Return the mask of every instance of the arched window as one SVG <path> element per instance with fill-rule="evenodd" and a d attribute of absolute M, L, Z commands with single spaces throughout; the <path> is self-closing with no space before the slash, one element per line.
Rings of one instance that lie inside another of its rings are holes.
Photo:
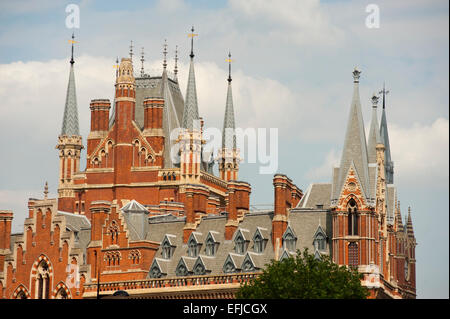
<path fill-rule="evenodd" d="M 205 275 L 206 271 L 206 270 L 204 266 L 201 262 L 198 262 L 196 266 L 194 267 L 194 271 L 193 269 L 195 275 Z"/>
<path fill-rule="evenodd" d="M 349 260 L 348 262 L 349 266 L 355 267 L 358 266 L 359 262 L 358 246 L 357 243 L 353 242 L 348 245 L 348 255 Z"/>
<path fill-rule="evenodd" d="M 245 250 L 245 242 L 242 236 L 240 235 L 236 238 L 235 243 L 235 252 L 239 254 L 244 254 Z"/>
<path fill-rule="evenodd" d="M 357 206 L 355 201 L 353 198 L 349 200 L 348 207 L 348 235 L 354 236 L 358 235 L 358 221 Z"/>
<path fill-rule="evenodd" d="M 68 299 L 68 296 L 64 288 L 60 288 L 57 293 L 55 297 L 55 299 Z"/>
<path fill-rule="evenodd" d="M 27 297 L 24 291 L 21 291 L 17 294 L 16 299 L 27 299 Z"/>
<path fill-rule="evenodd" d="M 157 265 L 153 265 L 153 266 L 150 271 L 150 277 L 153 278 L 161 278 L 162 274 L 158 266 Z"/>
<path fill-rule="evenodd" d="M 214 256 L 215 255 L 215 251 L 216 245 L 212 237 L 209 237 L 206 242 L 206 255 L 210 256 Z"/>
<path fill-rule="evenodd" d="M 162 249 L 162 257 L 165 259 L 170 259 L 172 256 L 172 248 L 169 242 L 167 241 L 166 240 L 163 244 Z"/>
<path fill-rule="evenodd" d="M 323 235 L 322 233 L 318 233 L 316 236 L 314 243 L 315 249 L 321 251 L 326 249 L 326 239 Z"/>
<path fill-rule="evenodd" d="M 290 233 L 287 233 L 285 236 L 284 240 L 285 248 L 289 251 L 295 251 L 296 240 L 294 236 Z"/>
<path fill-rule="evenodd" d="M 262 253 L 264 249 L 264 243 L 262 237 L 258 234 L 257 234 L 254 239 L 254 251 L 257 253 Z"/>
<path fill-rule="evenodd" d="M 39 299 L 48 299 L 49 297 L 50 285 L 50 276 L 49 267 L 46 261 L 42 260 L 39 264 L 37 269 L 36 278 L 36 298 Z"/>
<path fill-rule="evenodd" d="M 191 238 L 191 239 L 188 244 L 188 256 L 191 257 L 197 257 L 198 253 L 198 245 L 194 238 Z"/>

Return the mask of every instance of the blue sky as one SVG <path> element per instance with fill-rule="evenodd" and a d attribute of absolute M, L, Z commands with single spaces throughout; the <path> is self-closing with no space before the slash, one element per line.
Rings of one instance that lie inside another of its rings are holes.
<path fill-rule="evenodd" d="M 387 112 L 396 183 L 403 215 L 411 205 L 417 242 L 417 281 L 419 298 L 448 298 L 448 179 L 448 107 L 449 103 L 448 86 L 448 1 L 349 1 L 285 0 L 282 5 L 276 1 L 191 1 L 173 0 L 147 2 L 135 1 L 36 1 L 0 2 L 0 141 L 0 209 L 14 209 L 13 231 L 21 231 L 28 197 L 41 197 L 45 181 L 49 181 L 50 193 L 56 195 L 58 158 L 55 147 L 60 130 L 69 69 L 70 38 L 72 31 L 65 27 L 66 5 L 74 3 L 80 6 L 80 29 L 76 29 L 75 69 L 81 132 L 85 141 L 89 131 L 89 99 L 113 97 L 114 63 L 116 56 L 127 56 L 130 40 L 134 41 L 136 54 L 145 47 L 146 69 L 155 73 L 160 73 L 164 38 L 169 44 L 169 69 L 173 67 L 173 48 L 178 44 L 180 53 L 180 84 L 183 93 L 186 85 L 189 42 L 186 35 L 193 24 L 199 36 L 195 40 L 197 88 L 200 112 L 208 126 L 221 128 L 225 103 L 227 67 L 225 59 L 229 49 L 233 55 L 233 92 L 237 125 L 241 127 L 279 128 L 279 172 L 286 174 L 304 191 L 311 182 L 330 182 L 332 166 L 339 163 L 352 91 L 352 70 L 357 65 L 362 71 L 360 88 L 366 131 L 370 122 L 370 95 L 381 89 L 384 80 L 390 92 L 387 98 Z M 273 204 L 272 175 L 258 175 L 258 166 L 245 163 L 241 165 L 240 178 L 253 184 L 251 204 Z M 380 29 L 368 29 L 365 25 L 366 7 L 371 2 L 380 7 Z"/>

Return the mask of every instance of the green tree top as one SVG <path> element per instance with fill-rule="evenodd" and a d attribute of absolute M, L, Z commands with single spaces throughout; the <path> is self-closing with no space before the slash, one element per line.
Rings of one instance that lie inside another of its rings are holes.
<path fill-rule="evenodd" d="M 369 294 L 367 288 L 361 285 L 362 275 L 355 269 L 349 269 L 345 266 L 339 266 L 331 261 L 328 256 L 321 256 L 321 259 L 317 259 L 305 249 L 302 254 L 298 249 L 296 257 L 285 258 L 281 261 L 272 260 L 260 276 L 241 286 L 237 294 L 237 298 L 242 299 L 351 299 L 349 298 L 358 299 L 366 298 Z"/>

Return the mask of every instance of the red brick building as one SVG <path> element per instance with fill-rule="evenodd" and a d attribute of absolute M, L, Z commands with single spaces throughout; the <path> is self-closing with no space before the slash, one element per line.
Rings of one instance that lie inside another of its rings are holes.
<path fill-rule="evenodd" d="M 123 58 L 117 68 L 113 107 L 108 99 L 93 99 L 90 104 L 91 127 L 86 146 L 86 169 L 80 172 L 80 154 L 84 148 L 79 132 L 73 57 L 70 62 L 70 73 L 62 128 L 57 147 L 60 159 L 58 199 L 47 199 L 47 190 L 43 200 L 29 199 L 29 214 L 22 234 L 11 234 L 12 211 L 0 211 L 0 297 L 6 298 L 95 298 L 97 294 L 110 295 L 118 290 L 126 290 L 131 296 L 150 298 L 232 298 L 241 283 L 259 274 L 264 265 L 272 259 L 282 259 L 305 247 L 315 252 L 316 256 L 330 255 L 337 264 L 356 266 L 364 275 L 363 284 L 371 288 L 371 298 L 415 298 L 415 241 L 410 212 L 404 227 L 393 181 L 393 164 L 391 160 L 384 101 L 381 126 L 377 121 L 377 97 L 372 100 L 374 113 L 368 143 L 366 141 L 359 97 L 359 71 L 354 71 L 354 92 L 340 167 L 334 169 L 333 180 L 330 184 L 311 184 L 304 194 L 286 175 L 274 175 L 274 210 L 249 211 L 250 184 L 238 180 L 240 158 L 235 136 L 227 133 L 235 127 L 230 69 L 224 121 L 222 147 L 216 160 L 204 149 L 203 120 L 199 117 L 195 81 L 193 43 L 192 39 L 187 90 L 183 99 L 178 83 L 176 65 L 173 77 L 168 76 L 165 52 L 162 76 L 152 77 L 142 71 L 136 78 L 131 58 Z M 212 167 L 218 161 L 219 176 L 215 176 Z"/>

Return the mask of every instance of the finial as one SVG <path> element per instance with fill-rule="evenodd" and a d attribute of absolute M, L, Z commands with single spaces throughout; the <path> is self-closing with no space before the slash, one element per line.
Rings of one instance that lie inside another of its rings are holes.
<path fill-rule="evenodd" d="M 386 90 L 385 87 L 385 82 L 383 82 L 383 90 L 379 91 L 379 94 L 383 94 L 383 109 L 385 109 L 385 97 L 389 92 L 389 90 Z"/>
<path fill-rule="evenodd" d="M 164 57 L 163 64 L 163 68 L 166 69 L 167 65 L 166 57 L 167 55 L 167 41 L 165 38 L 163 48 L 164 48 L 163 53 Z"/>
<path fill-rule="evenodd" d="M 177 48 L 179 47 L 176 45 L 175 56 L 175 65 L 174 69 L 175 79 L 177 76 L 178 71 L 177 67 L 178 55 L 177 57 L 178 52 Z"/>
<path fill-rule="evenodd" d="M 71 49 L 71 58 L 70 62 L 72 66 L 75 63 L 73 55 L 74 53 L 74 43 L 77 43 L 74 40 L 74 33 L 72 33 L 72 40 L 70 40 L 68 41 L 72 44 Z"/>
<path fill-rule="evenodd" d="M 130 50 L 129 54 L 132 61 L 133 53 L 133 41 L 131 40 L 130 46 Z"/>
<path fill-rule="evenodd" d="M 193 40 L 195 36 L 198 36 L 198 34 L 194 34 L 194 26 L 192 26 L 191 32 L 193 33 L 188 34 L 188 37 L 192 38 L 191 39 L 191 51 L 190 56 L 192 60 L 194 58 L 193 47 Z"/>
<path fill-rule="evenodd" d="M 141 56 L 141 77 L 144 77 L 145 72 L 144 71 L 144 60 L 145 62 L 144 55 L 144 47 L 142 47 Z"/>
<path fill-rule="evenodd" d="M 44 188 L 44 199 L 47 199 L 48 197 L 48 192 L 49 194 L 48 189 L 48 183 L 46 180 Z"/>
<path fill-rule="evenodd" d="M 231 54 L 229 51 L 228 57 L 229 58 L 225 60 L 228 62 L 229 62 L 229 74 L 228 81 L 230 84 L 232 80 L 231 75 L 231 62 L 232 62 L 231 58 Z"/>
<path fill-rule="evenodd" d="M 351 73 L 353 73 L 354 83 L 359 83 L 359 79 L 360 77 L 361 71 L 356 68 L 358 67 L 355 67 L 353 72 Z"/>
<path fill-rule="evenodd" d="M 371 99 L 372 101 L 372 106 L 373 108 L 377 108 L 377 106 L 379 98 L 376 94 L 375 92 L 374 92 Z"/>

